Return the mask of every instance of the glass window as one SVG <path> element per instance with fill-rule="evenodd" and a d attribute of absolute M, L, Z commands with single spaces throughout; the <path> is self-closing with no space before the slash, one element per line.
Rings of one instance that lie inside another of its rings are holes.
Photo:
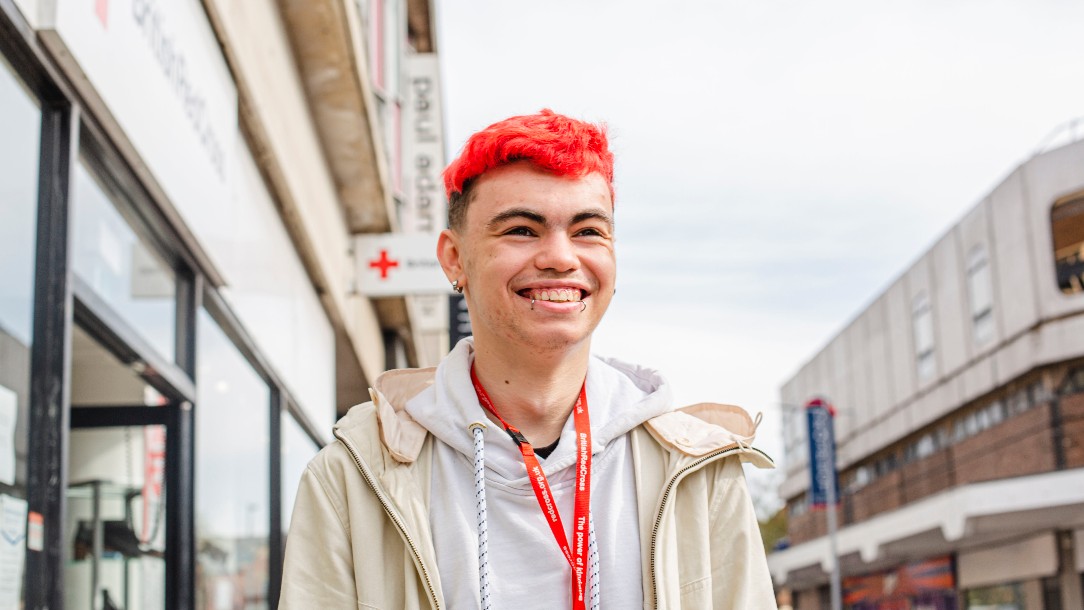
<path fill-rule="evenodd" d="M 913 330 L 915 345 L 917 374 L 920 381 L 925 381 L 931 379 L 935 373 L 934 352 L 934 338 L 932 316 L 929 300 L 924 292 L 917 294 L 913 301 Z"/>
<path fill-rule="evenodd" d="M 196 477 L 195 501 L 197 552 L 197 607 L 237 610 L 267 608 L 269 533 L 270 526 L 269 489 L 270 474 L 269 457 L 270 390 L 205 310 L 200 310 L 197 332 Z"/>
<path fill-rule="evenodd" d="M 1084 291 L 1084 193 L 1080 193 L 1063 199 L 1053 205 L 1051 213 L 1051 225 L 1057 283 L 1062 292 L 1068 294 L 1076 294 Z"/>
<path fill-rule="evenodd" d="M 1027 608 L 1023 588 L 1020 583 L 1011 583 L 967 590 L 964 595 L 965 610 L 1023 610 Z"/>
<path fill-rule="evenodd" d="M 283 412 L 282 416 L 282 526 L 284 532 L 288 531 L 295 498 L 301 476 L 308 463 L 317 453 L 318 447 L 289 412 Z"/>
<path fill-rule="evenodd" d="M 992 311 L 993 303 L 990 268 L 985 247 L 980 245 L 972 248 L 968 256 L 967 272 L 973 335 L 973 339 L 976 345 L 983 345 L 993 337 L 993 318 Z"/>
<path fill-rule="evenodd" d="M 123 217 L 95 172 L 81 159 L 74 170 L 72 211 L 73 251 L 72 262 L 74 273 L 85 282 L 165 358 L 174 361 L 175 321 L 175 274 L 150 245 L 139 237 L 128 221 Z"/>
<path fill-rule="evenodd" d="M 33 313 L 38 171 L 40 139 L 40 109 L 0 58 L 0 201 L 0 429 L 0 451 L 5 451 L 8 457 L 0 472 L 0 516 L 3 520 L 6 535 L 24 535 L 26 514 L 27 434 Z M 18 583 L 22 581 L 23 561 L 14 558 L 0 566 L 0 581 Z M 20 592 L 16 591 L 16 600 L 21 600 Z"/>

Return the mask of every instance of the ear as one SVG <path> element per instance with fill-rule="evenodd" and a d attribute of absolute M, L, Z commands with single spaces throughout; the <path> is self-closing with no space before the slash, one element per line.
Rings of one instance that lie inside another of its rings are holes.
<path fill-rule="evenodd" d="M 444 229 L 439 236 L 437 246 L 437 258 L 449 282 L 459 279 L 462 286 L 466 283 L 463 275 L 462 254 L 459 237 L 452 229 Z"/>

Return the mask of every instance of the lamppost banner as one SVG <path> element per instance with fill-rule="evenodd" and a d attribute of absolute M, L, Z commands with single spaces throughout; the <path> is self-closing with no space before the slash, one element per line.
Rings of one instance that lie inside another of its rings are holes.
<path fill-rule="evenodd" d="M 809 442 L 811 478 L 810 495 L 810 504 L 815 507 L 825 507 L 831 502 L 838 504 L 838 482 L 836 466 L 834 431 L 834 411 L 830 405 L 821 399 L 815 399 L 806 404 L 807 425 Z"/>

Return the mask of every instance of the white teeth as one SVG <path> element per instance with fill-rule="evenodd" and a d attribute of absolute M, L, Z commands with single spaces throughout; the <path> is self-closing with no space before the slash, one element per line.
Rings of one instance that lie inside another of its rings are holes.
<path fill-rule="evenodd" d="M 579 301 L 580 290 L 572 289 L 550 289 L 548 290 L 539 290 L 531 293 L 531 298 L 540 301 L 563 302 Z"/>

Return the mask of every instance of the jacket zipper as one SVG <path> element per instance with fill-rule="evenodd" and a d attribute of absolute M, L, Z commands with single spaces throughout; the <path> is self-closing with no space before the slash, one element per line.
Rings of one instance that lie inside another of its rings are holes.
<path fill-rule="evenodd" d="M 699 467 L 709 462 L 733 452 L 737 449 L 739 445 L 735 444 L 723 448 L 716 452 L 699 459 L 684 467 L 674 474 L 667 485 L 661 499 L 651 537 L 650 563 L 653 597 L 653 609 L 658 610 L 658 587 L 656 573 L 657 539 L 659 530 L 667 502 L 671 491 L 679 479 L 688 471 Z M 749 448 L 749 450 L 764 454 L 759 449 Z"/>
<path fill-rule="evenodd" d="M 433 587 L 432 580 L 415 543 L 383 494 L 378 488 L 367 468 L 363 463 L 360 457 L 349 442 L 336 430 L 334 434 L 343 444 L 351 455 L 363 478 L 374 493 L 381 504 L 385 512 L 393 522 L 408 545 L 422 574 L 431 602 L 436 610 L 440 610 L 440 605 Z"/>

